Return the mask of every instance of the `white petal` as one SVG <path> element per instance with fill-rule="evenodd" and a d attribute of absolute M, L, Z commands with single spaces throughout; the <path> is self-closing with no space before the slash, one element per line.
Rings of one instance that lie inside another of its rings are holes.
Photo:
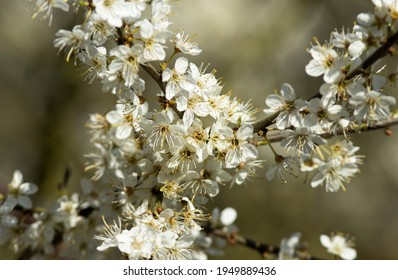
<path fill-rule="evenodd" d="M 285 103 L 284 99 L 280 96 L 275 94 L 272 94 L 268 96 L 265 101 L 266 105 L 271 108 L 279 108 L 285 105 Z"/>
<path fill-rule="evenodd" d="M 344 248 L 341 253 L 340 256 L 343 259 L 348 260 L 352 260 L 356 258 L 357 257 L 357 253 L 355 249 L 351 248 Z"/>
<path fill-rule="evenodd" d="M 214 181 L 209 179 L 207 179 L 203 181 L 205 187 L 205 191 L 210 197 L 214 197 L 218 195 L 219 191 L 219 188 L 217 182 Z"/>
<path fill-rule="evenodd" d="M 37 192 L 38 188 L 35 184 L 31 183 L 23 183 L 22 185 L 21 183 L 20 189 L 21 193 L 26 194 L 33 194 Z"/>
<path fill-rule="evenodd" d="M 336 82 L 340 79 L 342 74 L 339 67 L 331 67 L 325 71 L 324 80 L 327 83 L 332 83 Z"/>
<path fill-rule="evenodd" d="M 240 146 L 240 148 L 242 152 L 242 156 L 246 159 L 252 159 L 257 158 L 258 154 L 258 150 L 257 149 L 254 145 L 247 143 L 245 144 Z"/>
<path fill-rule="evenodd" d="M 303 123 L 305 126 L 312 127 L 316 125 L 317 125 L 318 119 L 318 118 L 316 114 L 310 114 L 306 116 L 305 117 Z"/>
<path fill-rule="evenodd" d="M 184 112 L 183 119 L 184 126 L 188 128 L 191 127 L 192 124 L 194 120 L 194 115 L 192 111 L 193 110 L 187 110 Z"/>
<path fill-rule="evenodd" d="M 23 177 L 22 173 L 18 170 L 15 170 L 13 174 L 13 178 L 10 184 L 14 187 L 15 187 L 19 186 L 22 182 L 23 181 Z"/>
<path fill-rule="evenodd" d="M 272 181 L 275 177 L 276 173 L 278 169 L 278 167 L 275 163 L 275 165 L 272 165 L 266 172 L 266 177 L 268 181 Z"/>
<path fill-rule="evenodd" d="M 146 39 L 148 39 L 152 37 L 154 32 L 153 25 L 146 19 L 145 19 L 137 24 L 140 28 L 140 32 L 142 37 Z"/>
<path fill-rule="evenodd" d="M 166 68 L 162 74 L 162 81 L 164 82 L 169 81 L 172 76 L 173 75 L 172 70 L 171 71 L 168 67 L 167 70 Z"/>
<path fill-rule="evenodd" d="M 372 0 L 373 4 L 378 7 L 382 7 L 382 2 L 384 1 L 380 0 Z"/>
<path fill-rule="evenodd" d="M 121 139 L 125 139 L 129 137 L 131 135 L 132 131 L 132 126 L 128 124 L 123 124 L 125 125 L 118 126 L 115 134 L 116 138 Z"/>
<path fill-rule="evenodd" d="M 173 82 L 169 82 L 168 84 L 167 82 L 166 89 L 166 99 L 171 100 L 179 91 L 180 90 L 178 86 Z"/>
<path fill-rule="evenodd" d="M 2 210 L 4 213 L 8 213 L 12 211 L 18 203 L 17 199 L 13 196 L 8 196 L 6 200 L 2 206 Z"/>
<path fill-rule="evenodd" d="M 373 20 L 375 16 L 369 13 L 359 13 L 357 17 L 358 24 L 364 26 L 369 26 Z"/>
<path fill-rule="evenodd" d="M 182 236 L 177 240 L 177 246 L 180 248 L 189 248 L 187 247 L 191 246 L 195 239 L 195 236 L 191 234 L 186 234 Z"/>
<path fill-rule="evenodd" d="M 32 203 L 31 199 L 27 196 L 23 195 L 24 196 L 18 196 L 17 201 L 18 199 L 18 204 L 21 206 L 26 209 L 31 209 L 32 207 Z"/>
<path fill-rule="evenodd" d="M 286 83 L 284 83 L 281 88 L 281 93 L 282 97 L 283 97 L 287 100 L 292 101 L 296 99 L 295 92 L 295 91 L 291 85 Z"/>
<path fill-rule="evenodd" d="M 253 129 L 252 125 L 242 125 L 237 132 L 237 138 L 243 140 L 244 140 L 250 137 L 253 133 Z"/>
<path fill-rule="evenodd" d="M 187 203 L 187 207 L 189 211 L 193 211 L 196 210 L 196 209 L 193 204 L 189 199 L 190 198 L 184 197 L 180 200 L 187 202 L 185 203 Z"/>
<path fill-rule="evenodd" d="M 326 235 L 321 235 L 320 237 L 320 241 L 323 246 L 327 248 L 329 248 L 333 245 L 332 244 L 330 237 Z"/>
<path fill-rule="evenodd" d="M 162 247 L 171 248 L 175 246 L 176 240 L 178 237 L 179 236 L 175 233 L 171 231 L 166 231 L 157 235 L 156 241 L 157 245 L 158 246 Z"/>
<path fill-rule="evenodd" d="M 326 140 L 322 137 L 319 135 L 315 135 L 317 134 L 313 135 L 312 134 L 311 139 L 315 144 L 322 145 L 323 145 L 327 143 L 327 140 Z"/>
<path fill-rule="evenodd" d="M 1 224 L 3 226 L 9 227 L 13 227 L 18 223 L 18 219 L 14 216 L 10 215 L 3 215 L 2 213 L 2 217 Z"/>
<path fill-rule="evenodd" d="M 122 21 L 120 17 L 113 16 L 109 14 L 108 13 L 108 17 L 106 19 L 109 24 L 110 25 L 116 27 L 121 27 L 122 25 Z"/>
<path fill-rule="evenodd" d="M 220 215 L 220 219 L 221 223 L 225 226 L 229 226 L 229 225 L 233 224 L 237 217 L 237 212 L 234 208 L 230 207 L 227 207 L 222 211 Z"/>
<path fill-rule="evenodd" d="M 339 105 L 334 105 L 330 107 L 327 110 L 328 113 L 332 115 L 335 115 L 339 113 L 342 109 L 343 108 Z"/>
<path fill-rule="evenodd" d="M 322 65 L 319 61 L 313 60 L 312 60 L 306 65 L 305 69 L 306 73 L 311 76 L 316 77 L 320 76 L 325 72 L 325 68 L 323 64 Z"/>
<path fill-rule="evenodd" d="M 285 111 L 282 111 L 278 116 L 276 119 L 276 127 L 281 130 L 282 130 L 290 126 L 290 118 L 289 114 Z"/>
<path fill-rule="evenodd" d="M 322 173 L 318 173 L 313 179 L 311 182 L 311 186 L 314 188 L 317 187 L 323 183 L 324 179 L 325 179 L 323 174 Z"/>
<path fill-rule="evenodd" d="M 190 81 L 183 79 L 184 80 L 180 80 L 179 85 L 180 87 L 188 92 L 192 92 L 195 88 L 195 85 L 190 82 Z"/>
<path fill-rule="evenodd" d="M 183 74 L 185 73 L 187 69 L 189 64 L 187 59 L 185 57 L 181 57 L 177 59 L 175 65 L 175 69 L 179 74 Z"/>
<path fill-rule="evenodd" d="M 188 100 L 185 96 L 181 96 L 176 99 L 177 107 L 177 109 L 182 112 L 183 111 L 187 110 L 188 104 Z"/>
<path fill-rule="evenodd" d="M 116 124 L 122 121 L 123 117 L 118 111 L 114 110 L 109 112 L 106 114 L 106 120 L 111 124 Z"/>
<path fill-rule="evenodd" d="M 362 41 L 358 40 L 349 45 L 348 50 L 349 53 L 351 57 L 355 58 L 360 56 L 363 52 L 365 50 L 366 46 Z"/>
<path fill-rule="evenodd" d="M 117 243 L 118 244 L 116 240 L 106 239 L 101 245 L 96 248 L 99 251 L 104 251 L 112 247 L 117 247 Z"/>
<path fill-rule="evenodd" d="M 326 51 L 322 46 L 316 45 L 317 46 L 313 46 L 310 50 L 310 53 L 313 59 L 319 61 L 323 61 L 325 57 L 325 51 Z"/>
<path fill-rule="evenodd" d="M 379 100 L 383 101 L 381 103 L 384 105 L 394 105 L 396 104 L 396 100 L 395 97 L 391 96 L 383 96 L 379 98 L 381 99 Z"/>

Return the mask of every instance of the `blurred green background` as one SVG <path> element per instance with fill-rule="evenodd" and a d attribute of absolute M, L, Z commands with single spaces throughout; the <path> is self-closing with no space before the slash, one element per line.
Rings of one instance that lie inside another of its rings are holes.
<path fill-rule="evenodd" d="M 15 169 L 21 169 L 27 181 L 38 183 L 41 192 L 34 197 L 40 205 L 48 206 L 57 195 L 57 186 L 62 180 L 65 168 L 69 167 L 72 171 L 70 186 L 79 186 L 79 180 L 83 175 L 84 154 L 89 152 L 88 135 L 84 128 L 89 113 L 103 113 L 114 108 L 115 97 L 102 92 L 100 82 L 88 86 L 73 62 L 66 63 L 62 54 L 58 55 L 53 45 L 54 34 L 59 29 L 70 29 L 80 21 L 73 16 L 56 10 L 52 26 L 48 28 L 48 21 L 31 20 L 33 4 L 25 1 L 2 0 L 0 16 L 0 185 L 7 186 Z M 203 50 L 202 55 L 190 59 L 197 63 L 210 63 L 209 70 L 215 68 L 225 84 L 225 93 L 229 90 L 244 100 L 251 99 L 258 108 L 264 107 L 265 96 L 279 89 L 282 83 L 289 82 L 300 96 L 308 97 L 317 92 L 322 80 L 306 76 L 304 69 L 310 58 L 306 51 L 313 36 L 317 36 L 321 42 L 328 39 L 333 29 L 351 28 L 358 13 L 372 10 L 372 2 L 365 0 L 278 0 L 181 0 L 176 3 L 175 12 L 171 19 L 174 31 L 183 28 L 188 32 L 197 34 L 196 38 Z M 301 178 L 297 179 L 291 178 L 289 184 L 282 185 L 277 181 L 269 183 L 262 174 L 246 186 L 223 189 L 213 204 L 220 207 L 233 206 L 239 211 L 238 221 L 241 234 L 263 242 L 279 245 L 280 239 L 300 230 L 314 256 L 322 258 L 331 258 L 320 244 L 318 235 L 338 231 L 349 233 L 356 237 L 358 259 L 398 259 L 398 149 L 397 144 L 398 130 L 393 128 L 394 136 L 386 137 L 381 130 L 354 136 L 354 143 L 362 148 L 360 152 L 366 156 L 362 171 L 347 187 L 347 192 L 326 193 L 324 189 L 313 189 Z M 256 252 L 236 246 L 226 249 L 225 259 L 258 259 Z M 273 164 L 268 149 L 264 148 L 260 151 L 267 160 L 266 166 Z M 159 92 L 153 83 L 152 91 Z"/>

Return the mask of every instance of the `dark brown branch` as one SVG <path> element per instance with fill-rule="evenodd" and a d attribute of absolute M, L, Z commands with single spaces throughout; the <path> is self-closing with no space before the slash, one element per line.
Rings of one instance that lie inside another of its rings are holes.
<path fill-rule="evenodd" d="M 220 229 L 208 229 L 208 232 L 213 235 L 219 237 L 226 239 L 230 244 L 238 244 L 247 247 L 256 251 L 265 259 L 272 259 L 277 258 L 280 251 L 279 247 L 259 242 L 254 240 L 237 234 L 236 232 L 228 233 Z M 304 259 L 318 259 L 309 255 L 305 248 L 298 248 L 297 252 L 298 254 L 297 258 Z"/>
<path fill-rule="evenodd" d="M 217 237 L 221 237 L 229 241 L 229 243 L 242 245 L 251 249 L 253 249 L 259 253 L 262 257 L 265 257 L 271 255 L 278 255 L 280 250 L 280 248 L 275 246 L 270 245 L 261 243 L 234 233 L 227 233 L 220 229 L 216 229 L 210 232 Z"/>
<path fill-rule="evenodd" d="M 144 64 L 140 64 L 140 65 L 155 81 L 158 85 L 162 91 L 164 93 L 165 93 L 166 83 L 162 81 L 162 77 L 160 73 L 156 70 L 154 66 L 148 63 Z"/>
<path fill-rule="evenodd" d="M 165 95 L 166 91 L 166 87 L 167 83 L 163 82 L 161 73 L 152 65 L 149 63 L 141 63 L 140 66 L 153 78 L 160 88 Z M 123 34 L 123 30 L 122 28 L 118 28 L 116 29 L 118 37 L 116 38 L 117 44 L 122 45 L 126 44 L 130 45 L 131 41 L 132 43 L 132 38 L 127 37 Z M 177 108 L 175 104 L 171 102 L 169 102 L 168 106 L 169 106 L 175 111 L 178 116 L 182 119 L 183 115 L 183 112 L 180 112 Z"/>
<path fill-rule="evenodd" d="M 165 94 L 166 90 L 166 87 L 167 83 L 163 82 L 162 77 L 162 76 L 152 65 L 147 63 L 148 64 L 140 64 L 140 65 L 156 82 L 164 94 Z M 168 104 L 176 113 L 182 120 L 183 117 L 183 112 L 179 111 L 176 106 L 175 103 L 169 101 L 169 104 Z"/>
<path fill-rule="evenodd" d="M 398 41 L 398 32 L 387 39 L 387 41 L 381 46 L 371 55 L 366 59 L 355 69 L 347 74 L 345 78 L 346 81 L 351 79 L 360 74 L 364 72 L 377 61 L 381 58 L 387 55 L 391 51 L 391 47 Z M 267 117 L 262 120 L 258 121 L 257 123 L 253 124 L 254 131 L 257 132 L 261 131 L 266 132 L 268 127 L 273 124 L 280 112 L 277 112 Z M 314 95 L 307 100 L 313 99 L 317 97 L 321 97 L 319 92 Z"/>

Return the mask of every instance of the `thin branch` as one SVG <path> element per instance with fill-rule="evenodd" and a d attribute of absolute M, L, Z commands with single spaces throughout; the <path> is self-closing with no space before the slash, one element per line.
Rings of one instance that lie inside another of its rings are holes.
<path fill-rule="evenodd" d="M 166 90 L 166 87 L 167 83 L 163 82 L 162 77 L 162 75 L 156 70 L 154 66 L 148 63 L 144 64 L 140 64 L 140 65 L 156 82 L 164 94 L 165 94 Z M 183 116 L 183 112 L 179 111 L 177 108 L 175 103 L 169 101 L 169 105 L 182 120 Z"/>
<path fill-rule="evenodd" d="M 163 82 L 161 73 L 152 65 L 149 63 L 141 63 L 140 65 L 155 81 L 164 94 L 166 93 L 166 87 L 167 83 Z M 117 33 L 117 40 L 116 40 L 119 45 L 123 45 L 129 42 L 129 39 L 128 39 L 124 37 L 122 28 L 118 28 L 116 29 Z M 175 111 L 178 116 L 182 119 L 183 115 L 183 112 L 180 112 L 177 108 L 175 104 L 171 102 L 169 102 L 169 106 Z"/>
<path fill-rule="evenodd" d="M 226 239 L 230 244 L 237 244 L 254 250 L 258 252 L 263 258 L 267 259 L 271 259 L 277 257 L 280 251 L 280 247 L 275 246 L 259 242 L 249 238 L 241 236 L 235 232 L 230 233 L 226 232 L 221 229 L 211 229 L 207 231 L 212 235 Z M 318 259 L 309 255 L 307 251 L 303 247 L 302 249 L 298 248 L 297 252 L 300 259 Z"/>
<path fill-rule="evenodd" d="M 391 48 L 398 40 L 398 32 L 394 34 L 384 43 L 384 44 L 373 53 L 367 59 L 363 61 L 364 62 L 351 72 L 347 74 L 348 75 L 344 79 L 349 80 L 362 73 L 371 66 L 378 60 L 391 52 Z"/>
<path fill-rule="evenodd" d="M 224 231 L 220 229 L 215 229 L 211 231 L 211 235 L 212 234 L 218 237 L 224 238 L 232 244 L 238 244 L 247 247 L 256 251 L 263 257 L 269 256 L 272 255 L 278 255 L 280 251 L 280 248 L 275 246 L 270 245 L 261 243 L 237 234 L 238 233 L 227 233 Z"/>
<path fill-rule="evenodd" d="M 347 74 L 345 78 L 346 81 L 349 80 L 362 73 L 371 66 L 377 61 L 381 58 L 390 53 L 392 47 L 398 40 L 398 32 L 387 39 L 387 41 L 381 46 L 371 55 L 366 59 L 355 69 Z M 277 112 L 263 119 L 254 124 L 253 125 L 254 131 L 257 132 L 261 131 L 265 132 L 267 131 L 267 127 L 273 124 L 275 120 L 278 116 L 280 112 Z M 321 94 L 319 92 L 311 96 L 308 100 L 313 99 L 317 97 L 321 97 Z"/>
<path fill-rule="evenodd" d="M 320 135 L 322 137 L 326 139 L 331 138 L 335 136 L 346 134 L 357 133 L 376 130 L 383 129 L 387 129 L 392 126 L 397 125 L 398 125 L 398 119 L 396 116 L 395 118 L 391 118 L 380 121 L 377 122 L 371 125 L 366 125 L 359 127 L 350 128 L 350 129 L 344 131 L 343 129 L 338 130 L 333 133 L 324 133 Z M 270 143 L 279 142 L 283 140 L 285 138 L 280 135 L 281 134 L 277 134 L 272 136 L 268 136 L 267 138 Z"/>
<path fill-rule="evenodd" d="M 162 77 L 160 73 L 156 70 L 154 66 L 148 63 L 144 64 L 140 64 L 140 65 L 155 81 L 158 85 L 162 91 L 164 93 L 165 93 L 166 85 L 166 83 L 162 81 Z"/>
<path fill-rule="evenodd" d="M 253 124 L 253 130 L 254 132 L 258 132 L 262 131 L 264 133 L 268 132 L 267 131 L 267 127 L 273 124 L 275 120 L 278 116 L 280 112 L 277 112 Z"/>

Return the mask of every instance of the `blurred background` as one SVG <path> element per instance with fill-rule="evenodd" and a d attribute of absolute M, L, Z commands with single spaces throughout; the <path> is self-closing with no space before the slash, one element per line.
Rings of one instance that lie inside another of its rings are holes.
<path fill-rule="evenodd" d="M 0 16 L 0 185 L 7 186 L 15 169 L 21 169 L 27 181 L 38 183 L 40 190 L 34 197 L 39 205 L 48 206 L 57 196 L 57 185 L 62 182 L 66 167 L 72 171 L 70 186 L 77 187 L 83 174 L 84 154 L 89 152 L 89 137 L 83 126 L 91 113 L 104 113 L 114 108 L 115 97 L 102 92 L 100 82 L 88 86 L 74 62 L 66 63 L 62 54 L 58 55 L 52 43 L 57 29 L 71 29 L 78 21 L 72 13 L 68 15 L 57 10 L 50 28 L 47 21 L 31 20 L 33 4 L 26 1 L 1 0 Z M 242 1 L 220 0 L 186 0 L 177 2 L 174 14 L 171 19 L 175 31 L 183 27 L 187 32 L 198 34 L 195 38 L 203 50 L 202 55 L 190 59 L 198 64 L 210 62 L 209 70 L 214 68 L 225 84 L 225 93 L 229 90 L 244 100 L 251 99 L 258 108 L 264 107 L 265 96 L 279 89 L 282 83 L 288 82 L 295 88 L 298 95 L 308 97 L 316 93 L 322 80 L 308 77 L 303 69 L 311 58 L 306 51 L 314 35 L 323 43 L 334 29 L 351 28 L 358 13 L 373 10 L 371 0 L 283 0 L 246 0 Z M 381 130 L 353 136 L 354 143 L 362 148 L 360 152 L 366 156 L 362 171 L 347 187 L 347 192 L 327 193 L 322 188 L 314 189 L 301 178 L 289 178 L 289 184 L 281 185 L 279 181 L 267 182 L 262 173 L 248 185 L 225 189 L 214 199 L 213 204 L 221 208 L 231 206 L 237 209 L 239 214 L 237 222 L 243 235 L 265 243 L 279 245 L 281 239 L 297 231 L 301 232 L 312 253 L 319 258 L 332 258 L 320 244 L 319 235 L 339 231 L 355 236 L 359 259 L 398 259 L 398 128 L 392 128 L 394 135 L 388 138 Z M 223 259 L 259 259 L 257 253 L 243 247 L 235 246 L 227 248 Z M 267 159 L 265 166 L 272 165 L 272 158 L 267 149 L 263 148 L 260 154 Z"/>

